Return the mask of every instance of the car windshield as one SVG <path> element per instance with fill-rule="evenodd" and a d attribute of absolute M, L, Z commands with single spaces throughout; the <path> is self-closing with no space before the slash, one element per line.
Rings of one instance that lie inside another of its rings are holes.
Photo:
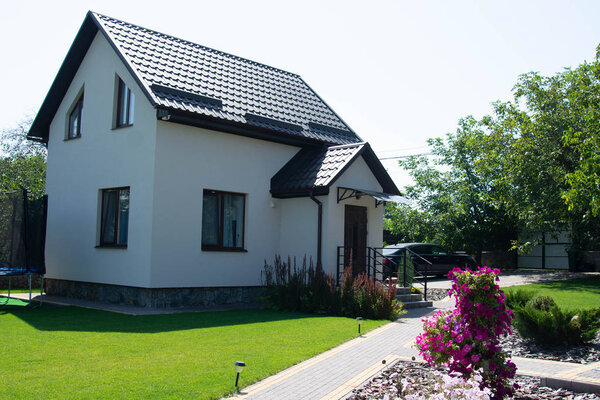
<path fill-rule="evenodd" d="M 450 254 L 445 249 L 439 246 L 431 246 L 431 254 L 436 255 L 445 255 Z"/>

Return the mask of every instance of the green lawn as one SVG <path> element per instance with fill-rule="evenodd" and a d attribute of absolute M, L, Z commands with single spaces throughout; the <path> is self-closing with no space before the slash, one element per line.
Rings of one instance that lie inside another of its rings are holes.
<path fill-rule="evenodd" d="M 357 336 L 357 327 L 355 319 L 258 310 L 243 310 L 144 316 L 132 316 L 74 307 L 50 307 L 32 308 L 14 305 L 0 307 L 0 378 L 0 399 L 63 399 L 100 398 L 157 399 L 170 398 L 209 399 L 218 398 L 233 391 L 235 378 L 234 361 L 239 360 L 246 362 L 247 366 L 240 378 L 240 387 L 248 385 Z M 382 325 L 388 321 L 364 321 L 362 328 L 367 331 Z"/>
<path fill-rule="evenodd" d="M 559 306 L 565 309 L 584 309 L 600 307 L 600 277 L 592 277 L 588 278 L 582 278 L 559 281 L 547 282 L 503 288 L 502 290 L 506 292 L 518 289 L 525 289 L 535 291 L 537 295 L 546 295 L 552 297 Z"/>

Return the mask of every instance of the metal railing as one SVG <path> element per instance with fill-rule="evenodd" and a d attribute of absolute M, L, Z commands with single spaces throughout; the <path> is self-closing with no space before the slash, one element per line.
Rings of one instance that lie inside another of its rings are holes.
<path fill-rule="evenodd" d="M 366 247 L 364 252 L 365 256 L 365 267 L 364 271 L 369 279 L 372 278 L 376 281 L 386 285 L 399 284 L 404 287 L 414 287 L 415 284 L 423 287 L 423 291 L 424 299 L 427 300 L 427 287 L 429 267 L 432 263 L 418 254 L 410 250 L 405 248 L 401 258 L 400 262 L 395 262 L 393 258 L 384 256 L 382 252 L 383 248 L 371 247 Z M 344 246 L 337 246 L 337 260 L 336 281 L 337 285 L 340 285 L 345 268 L 354 267 L 353 263 L 351 262 L 353 249 L 350 249 L 347 253 Z M 424 268 L 416 268 L 413 259 L 422 259 Z"/>

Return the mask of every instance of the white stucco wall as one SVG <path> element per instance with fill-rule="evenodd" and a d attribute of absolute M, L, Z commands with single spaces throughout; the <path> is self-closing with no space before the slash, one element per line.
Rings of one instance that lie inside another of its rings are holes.
<path fill-rule="evenodd" d="M 49 278 L 139 286 L 147 286 L 150 282 L 150 250 L 152 225 L 153 173 L 156 123 L 155 112 L 118 57 L 100 32 L 95 38 L 69 88 L 50 126 L 47 171 L 48 214 L 46 250 L 47 274 Z M 127 249 L 105 248 L 96 248 L 99 238 L 99 190 L 105 188 L 130 186 L 129 236 Z M 113 108 L 115 96 L 115 73 L 119 76 L 135 93 L 135 117 L 133 126 L 113 130 Z M 83 86 L 84 92 L 81 138 L 65 141 L 67 114 Z"/>
<path fill-rule="evenodd" d="M 295 147 L 166 122 L 159 121 L 157 131 L 156 162 L 153 205 L 151 287 L 195 287 L 254 286 L 260 284 L 260 274 L 266 258 L 269 263 L 280 250 L 280 216 L 285 210 L 281 200 L 270 198 L 270 179 L 299 149 Z M 248 252 L 205 251 L 201 250 L 202 218 L 202 202 L 204 189 L 242 193 L 246 194 L 245 233 L 245 247 Z"/>
<path fill-rule="evenodd" d="M 295 256 L 297 266 L 301 267 L 303 262 L 303 258 L 306 257 L 308 267 L 311 257 L 315 267 L 317 262 L 318 232 L 318 204 L 308 197 L 280 199 L 279 201 L 281 210 L 280 237 L 280 243 L 278 254 L 285 258 L 289 256 L 292 260 Z M 315 197 L 323 204 L 323 236 L 325 236 L 327 221 L 327 196 L 319 196 Z"/>

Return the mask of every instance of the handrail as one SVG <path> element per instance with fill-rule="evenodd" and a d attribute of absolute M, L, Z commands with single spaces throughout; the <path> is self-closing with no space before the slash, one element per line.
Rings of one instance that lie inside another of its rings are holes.
<path fill-rule="evenodd" d="M 385 284 L 392 285 L 395 277 L 398 282 L 402 282 L 404 287 L 412 286 L 414 282 L 424 287 L 424 299 L 427 300 L 427 291 L 428 271 L 429 267 L 432 263 L 418 254 L 408 249 L 404 249 L 404 254 L 402 266 L 382 253 L 383 248 L 370 247 L 366 247 L 365 256 L 365 272 L 368 278 L 372 278 L 376 281 Z M 337 285 L 340 285 L 344 270 L 347 265 L 345 265 L 345 246 L 337 246 L 337 258 L 336 281 Z M 416 268 L 412 274 L 407 270 L 407 254 L 417 257 L 425 262 L 425 269 L 424 274 L 417 274 Z M 387 269 L 393 272 L 388 275 L 383 259 L 387 259 L 391 266 Z"/>
<path fill-rule="evenodd" d="M 419 275 L 416 268 L 413 268 L 414 272 L 413 276 L 411 277 L 412 282 L 416 281 L 422 285 L 424 289 L 424 300 L 427 301 L 427 294 L 428 272 L 429 267 L 433 263 L 420 255 L 411 250 L 407 248 L 404 248 L 403 267 L 405 277 L 404 281 L 406 285 L 407 264 L 406 266 L 408 252 L 409 253 L 417 257 L 424 261 L 425 261 L 425 270 L 423 275 L 423 273 Z"/>

